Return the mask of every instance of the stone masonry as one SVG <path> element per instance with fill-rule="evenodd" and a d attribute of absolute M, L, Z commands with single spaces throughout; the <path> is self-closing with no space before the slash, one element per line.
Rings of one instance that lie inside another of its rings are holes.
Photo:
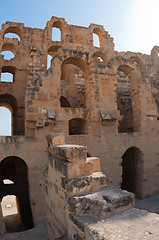
<path fill-rule="evenodd" d="M 11 111 L 11 120 L 12 136 L 0 136 L 0 200 L 9 195 L 15 195 L 17 200 L 18 212 L 22 222 L 27 230 L 46 222 L 48 217 L 50 224 L 49 231 L 54 231 L 53 235 L 57 237 L 69 231 L 74 232 L 73 228 L 69 229 L 79 212 L 85 215 L 87 210 L 84 204 L 85 200 L 92 205 L 93 213 L 101 214 L 91 202 L 96 202 L 96 196 L 92 192 L 99 192 L 98 199 L 101 203 L 101 208 L 106 209 L 107 197 L 103 200 L 99 191 L 113 191 L 113 195 L 121 188 L 127 196 L 126 191 L 133 193 L 136 198 L 144 199 L 159 194 L 159 150 L 158 146 L 159 132 L 159 72 L 158 68 L 159 62 L 159 47 L 154 45 L 150 55 L 132 52 L 119 52 L 114 50 L 113 39 L 101 25 L 91 24 L 87 27 L 69 25 L 64 18 L 52 17 L 44 29 L 25 27 L 23 23 L 9 22 L 2 24 L 0 32 L 0 107 L 5 107 Z M 0 208 L 0 232 L 6 232 L 3 215 Z M 9 50 L 14 56 L 8 60 L 4 52 Z M 93 41 L 93 35 L 97 35 L 99 46 Z M 47 197 L 46 188 L 48 188 L 48 195 L 54 194 L 55 200 L 51 197 Z M 55 140 L 52 134 L 59 134 L 59 139 Z M 7 81 L 7 72 L 12 76 L 11 80 Z M 6 179 L 12 180 L 12 184 L 5 184 Z M 58 40 L 54 31 L 58 31 L 59 37 Z M 108 193 L 103 192 L 102 196 L 107 196 Z M 58 133 L 63 133 L 66 140 L 62 136 Z M 57 141 L 57 145 L 51 141 Z M 56 229 L 52 227 L 56 223 Z M 47 210 L 52 209 L 52 213 Z"/>

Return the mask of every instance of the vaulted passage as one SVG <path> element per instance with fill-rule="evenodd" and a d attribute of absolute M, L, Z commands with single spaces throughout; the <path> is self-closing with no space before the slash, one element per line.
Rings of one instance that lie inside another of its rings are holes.
<path fill-rule="evenodd" d="M 3 202 L 5 197 L 9 195 L 14 195 L 16 203 L 14 204 L 18 212 L 14 214 L 18 225 L 21 225 L 25 230 L 29 229 L 33 227 L 33 222 L 30 204 L 29 196 L 28 175 L 28 171 L 26 163 L 20 158 L 15 156 L 11 156 L 2 160 L 0 164 L 0 197 L 2 204 Z M 12 226 L 16 224 L 14 223 L 12 214 L 11 213 L 9 219 L 8 217 L 9 223 L 6 219 L 4 214 L 4 221 L 6 224 L 6 230 L 9 232 L 13 232 L 18 230 L 16 229 L 22 229 L 22 228 L 16 225 L 15 227 Z M 8 202 L 8 206 L 13 205 L 9 203 Z M 11 221 L 9 220 L 12 219 Z"/>
<path fill-rule="evenodd" d="M 142 153 L 139 149 L 135 147 L 132 147 L 128 149 L 127 150 L 122 157 L 123 161 L 122 162 L 122 179 L 121 188 L 130 192 L 133 192 L 137 198 L 142 198 L 142 184 L 143 166 Z"/>

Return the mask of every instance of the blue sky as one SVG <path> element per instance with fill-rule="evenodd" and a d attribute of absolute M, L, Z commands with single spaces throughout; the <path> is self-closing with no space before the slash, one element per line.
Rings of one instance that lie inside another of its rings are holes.
<path fill-rule="evenodd" d="M 74 0 L 26 0 L 1 0 L 0 15 L 0 25 L 8 21 L 23 22 L 26 27 L 43 28 L 45 27 L 47 21 L 50 20 L 51 16 L 63 17 L 70 24 L 84 26 L 88 27 L 92 23 L 103 25 L 104 27 L 114 39 L 115 46 L 115 50 L 120 51 L 131 51 L 149 54 L 154 45 L 159 45 L 159 33 L 158 29 L 159 17 L 158 10 L 159 12 L 159 0 L 82 0 L 78 1 Z M 0 122 L 2 118 L 1 115 L 1 108 L 0 111 Z M 0 128 L 0 135 L 2 135 L 2 131 Z"/>

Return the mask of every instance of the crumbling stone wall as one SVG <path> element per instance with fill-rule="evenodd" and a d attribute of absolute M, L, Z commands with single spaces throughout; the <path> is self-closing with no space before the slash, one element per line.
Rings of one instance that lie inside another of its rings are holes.
<path fill-rule="evenodd" d="M 98 219 L 103 219 L 112 215 L 131 208 L 134 202 L 134 194 L 123 191 L 112 187 L 107 189 L 106 176 L 101 171 L 100 166 L 100 162 L 98 158 L 90 157 L 87 158 L 87 148 L 84 146 L 65 144 L 65 140 L 63 134 L 53 134 L 47 135 L 48 149 L 48 157 L 49 163 L 46 170 L 44 172 L 46 179 L 46 192 L 45 194 L 47 206 L 47 215 L 49 239 L 54 239 L 64 236 L 71 240 L 72 239 L 87 239 L 87 227 L 80 222 L 79 217 L 95 217 Z"/>
<path fill-rule="evenodd" d="M 40 171 L 46 167 L 47 159 L 45 137 L 49 133 L 64 133 L 66 137 L 66 142 L 71 144 L 86 145 L 89 156 L 95 156 L 101 159 L 101 168 L 108 179 L 106 184 L 121 187 L 124 180 L 127 176 L 123 176 L 123 155 L 131 148 L 140 150 L 142 157 L 142 166 L 137 177 L 140 187 L 140 192 L 138 193 L 138 186 L 134 187 L 134 192 L 142 199 L 159 193 L 158 148 L 158 134 L 159 130 L 158 119 L 159 106 L 158 83 L 159 75 L 158 68 L 159 60 L 158 55 L 159 47 L 155 45 L 150 55 L 131 52 L 115 52 L 113 40 L 103 26 L 92 24 L 87 28 L 68 24 L 63 18 L 52 17 L 44 29 L 36 29 L 25 27 L 23 23 L 7 22 L 2 24 L 0 32 L 0 74 L 7 72 L 13 74 L 13 82 L 0 81 L 0 105 L 8 108 L 12 114 L 12 135 L 24 135 L 22 142 L 20 136 L 20 152 L 14 145 L 14 137 L 10 137 L 10 141 L 6 142 L 2 137 L 0 144 L 0 149 L 15 149 L 0 155 L 0 162 L 6 157 L 12 155 L 22 158 L 28 166 L 28 177 L 31 207 L 35 224 L 43 221 L 45 217 L 45 208 L 38 210 L 45 202 L 39 195 L 43 196 L 43 188 L 38 186 L 45 180 Z M 60 41 L 52 38 L 52 28 L 59 28 L 61 35 Z M 10 50 L 15 55 L 11 60 L 6 60 L 3 55 L 4 50 Z M 96 47 L 93 42 L 93 33 L 99 37 L 100 46 Z M 7 33 L 16 33 L 19 38 L 8 38 Z M 47 65 L 47 56 L 51 56 L 50 68 Z M 32 149 L 29 154 L 28 149 Z M 135 171 L 131 174 L 135 176 Z"/>

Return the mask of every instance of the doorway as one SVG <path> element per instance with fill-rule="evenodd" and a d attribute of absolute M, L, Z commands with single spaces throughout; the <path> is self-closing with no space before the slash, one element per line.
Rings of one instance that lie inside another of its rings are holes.
<path fill-rule="evenodd" d="M 18 213 L 12 215 L 17 215 L 17 221 L 20 221 L 21 227 L 24 226 L 24 231 L 33 227 L 33 222 L 30 204 L 29 192 L 28 175 L 28 170 L 27 165 L 24 160 L 18 157 L 14 156 L 9 156 L 11 157 L 7 157 L 0 162 L 0 194 L 1 204 L 3 208 L 3 203 L 6 198 L 6 196 L 9 202 L 5 204 L 4 205 L 5 213 L 7 210 L 5 209 L 7 205 L 7 207 L 10 208 L 14 206 L 14 208 L 17 212 Z M 12 227 L 8 229 L 13 229 L 13 232 L 17 230 L 12 226 Z M 11 222 L 14 223 L 14 221 Z"/>
<path fill-rule="evenodd" d="M 129 147 L 123 155 L 122 158 L 122 179 L 121 188 L 122 190 L 126 190 L 130 192 L 134 193 L 136 198 L 142 198 L 142 186 L 143 168 L 143 155 L 139 148 L 133 147 Z"/>

